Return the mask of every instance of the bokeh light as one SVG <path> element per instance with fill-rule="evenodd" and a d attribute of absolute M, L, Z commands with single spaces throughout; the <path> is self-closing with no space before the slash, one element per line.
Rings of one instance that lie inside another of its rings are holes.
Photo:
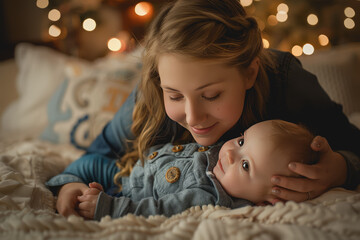
<path fill-rule="evenodd" d="M 353 19 L 349 18 L 346 18 L 344 21 L 344 26 L 348 29 L 353 29 L 355 27 L 355 23 Z"/>
<path fill-rule="evenodd" d="M 146 2 L 138 2 L 140 3 L 136 4 L 135 9 L 135 13 L 139 16 L 144 16 L 148 14 L 152 11 L 152 5 L 150 3 Z"/>
<path fill-rule="evenodd" d="M 253 0 L 240 0 L 240 2 L 243 7 L 246 7 L 250 6 L 253 2 Z"/>
<path fill-rule="evenodd" d="M 321 33 L 318 37 L 319 44 L 322 46 L 325 46 L 329 44 L 329 39 L 326 35 L 322 34 Z"/>
<path fill-rule="evenodd" d="M 61 14 L 59 10 L 55 9 L 53 9 L 49 11 L 48 16 L 49 20 L 54 21 L 54 22 L 59 20 L 61 18 Z"/>
<path fill-rule="evenodd" d="M 307 21 L 309 25 L 316 25 L 318 22 L 318 17 L 314 14 L 309 14 L 307 18 Z"/>
<path fill-rule="evenodd" d="M 43 9 L 47 7 L 48 7 L 49 3 L 49 1 L 47 0 L 37 0 L 36 2 L 36 6 L 39 8 Z"/>
<path fill-rule="evenodd" d="M 311 43 L 307 43 L 303 46 L 302 50 L 303 48 L 303 53 L 306 55 L 312 55 L 314 53 L 314 49 L 313 45 L 309 44 Z"/>
<path fill-rule="evenodd" d="M 282 3 L 278 5 L 277 10 L 279 12 L 283 12 L 287 13 L 289 10 L 289 8 L 287 4 L 283 3 Z"/>
<path fill-rule="evenodd" d="M 54 25 L 52 25 L 50 26 L 48 31 L 50 36 L 55 37 L 56 37 L 60 36 L 61 32 L 61 30 L 58 26 Z"/>
<path fill-rule="evenodd" d="M 119 51 L 121 49 L 122 45 L 121 41 L 117 38 L 111 38 L 108 42 L 107 47 L 108 45 L 108 49 L 115 52 L 115 51 Z"/>
<path fill-rule="evenodd" d="M 276 14 L 276 18 L 278 22 L 285 22 L 288 18 L 288 16 L 286 12 L 279 12 Z"/>
<path fill-rule="evenodd" d="M 88 18 L 84 20 L 83 25 L 82 25 L 84 30 L 88 31 L 92 31 L 96 28 L 96 24 L 95 20 L 91 18 Z"/>
<path fill-rule="evenodd" d="M 296 45 L 292 47 L 291 51 L 294 56 L 298 56 L 297 57 L 302 55 L 303 50 L 301 46 L 297 45 Z"/>
<path fill-rule="evenodd" d="M 355 15 L 355 10 L 353 8 L 349 7 L 345 8 L 344 12 L 345 16 L 349 18 L 353 18 Z"/>
<path fill-rule="evenodd" d="M 264 48 L 269 48 L 270 46 L 270 44 L 268 40 L 264 38 L 262 39 Z"/>

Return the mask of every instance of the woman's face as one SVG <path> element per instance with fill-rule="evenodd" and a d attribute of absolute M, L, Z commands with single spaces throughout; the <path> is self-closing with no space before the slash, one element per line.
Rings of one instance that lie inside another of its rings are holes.
<path fill-rule="evenodd" d="M 215 62 L 196 60 L 179 55 L 167 54 L 162 54 L 159 59 L 158 67 L 166 112 L 169 117 L 190 131 L 197 143 L 206 146 L 214 144 L 221 136 L 236 124 L 242 114 L 244 103 L 246 90 L 253 86 L 254 80 L 247 77 L 234 67 L 229 67 Z M 256 78 L 257 70 L 254 77 Z"/>

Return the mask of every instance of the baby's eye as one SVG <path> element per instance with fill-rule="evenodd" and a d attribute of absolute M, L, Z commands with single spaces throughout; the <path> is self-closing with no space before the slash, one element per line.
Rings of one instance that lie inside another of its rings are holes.
<path fill-rule="evenodd" d="M 242 137 L 240 138 L 238 144 L 239 142 L 239 146 L 243 146 L 244 142 L 244 138 Z"/>
<path fill-rule="evenodd" d="M 242 160 L 242 164 L 241 164 L 243 169 L 248 172 L 250 167 L 250 165 L 248 161 L 246 160 Z"/>

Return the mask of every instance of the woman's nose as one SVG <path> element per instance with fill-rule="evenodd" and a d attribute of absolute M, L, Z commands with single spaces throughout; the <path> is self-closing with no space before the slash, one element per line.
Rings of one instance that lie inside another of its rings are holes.
<path fill-rule="evenodd" d="M 191 126 L 196 126 L 202 123 L 206 120 L 206 112 L 204 108 L 197 103 L 193 101 L 189 101 L 187 105 L 186 106 L 185 112 L 186 114 L 186 120 L 188 125 Z M 205 127 L 207 126 L 202 126 Z"/>

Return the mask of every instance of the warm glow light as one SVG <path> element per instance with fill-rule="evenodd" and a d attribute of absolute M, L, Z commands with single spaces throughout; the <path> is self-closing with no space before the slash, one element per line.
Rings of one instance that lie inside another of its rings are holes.
<path fill-rule="evenodd" d="M 345 8 L 344 12 L 345 16 L 349 18 L 353 18 L 355 16 L 355 12 L 353 8 L 349 7 Z"/>
<path fill-rule="evenodd" d="M 308 43 L 304 45 L 303 48 L 303 53 L 307 55 L 312 55 L 314 52 L 314 47 L 310 44 Z"/>
<path fill-rule="evenodd" d="M 344 26 L 348 29 L 353 29 L 355 27 L 355 23 L 354 20 L 353 20 L 350 18 L 346 18 L 344 21 Z"/>
<path fill-rule="evenodd" d="M 289 10 L 289 8 L 287 4 L 283 3 L 282 3 L 278 5 L 277 10 L 279 12 L 283 12 L 287 13 Z"/>
<path fill-rule="evenodd" d="M 321 46 L 325 46 L 329 44 L 329 39 L 326 35 L 322 34 L 318 36 L 318 40 Z"/>
<path fill-rule="evenodd" d="M 59 10 L 55 9 L 53 9 L 49 11 L 48 16 L 49 20 L 53 21 L 57 21 L 61 18 L 61 14 Z"/>
<path fill-rule="evenodd" d="M 36 6 L 39 8 L 44 9 L 45 8 L 49 5 L 49 1 L 47 0 L 37 0 L 36 2 Z"/>
<path fill-rule="evenodd" d="M 262 38 L 264 48 L 269 48 L 270 46 L 270 44 L 268 40 L 263 38 L 263 40 Z"/>
<path fill-rule="evenodd" d="M 114 51 L 119 51 L 121 49 L 122 45 L 121 41 L 117 38 L 111 38 L 108 42 L 107 47 L 108 45 L 109 50 Z"/>
<path fill-rule="evenodd" d="M 307 18 L 307 21 L 309 25 L 316 25 L 318 22 L 318 17 L 314 14 L 309 14 Z"/>
<path fill-rule="evenodd" d="M 91 18 L 88 18 L 84 20 L 83 25 L 82 25 L 84 30 L 88 31 L 92 31 L 96 28 L 96 24 L 95 20 Z"/>
<path fill-rule="evenodd" d="M 288 16 L 286 12 L 279 12 L 276 14 L 276 18 L 278 22 L 285 22 L 287 20 Z"/>
<path fill-rule="evenodd" d="M 61 33 L 61 29 L 55 25 L 51 25 L 49 28 L 49 32 L 48 30 L 50 36 L 55 37 L 61 36 L 60 35 Z"/>
<path fill-rule="evenodd" d="M 291 51 L 294 56 L 298 56 L 297 57 L 302 55 L 303 50 L 301 46 L 297 45 L 293 46 Z"/>
<path fill-rule="evenodd" d="M 268 24 L 272 26 L 274 26 L 278 24 L 278 22 L 275 15 L 270 15 L 267 19 Z"/>
<path fill-rule="evenodd" d="M 135 9 L 135 13 L 140 16 L 144 16 L 148 14 L 152 9 L 152 5 L 150 3 L 146 2 L 138 2 L 140 3 L 136 4 Z"/>
<path fill-rule="evenodd" d="M 250 6 L 253 2 L 253 0 L 240 0 L 241 5 L 245 7 Z"/>
<path fill-rule="evenodd" d="M 265 23 L 260 19 L 256 19 L 258 24 L 259 29 L 262 31 L 265 29 Z"/>

